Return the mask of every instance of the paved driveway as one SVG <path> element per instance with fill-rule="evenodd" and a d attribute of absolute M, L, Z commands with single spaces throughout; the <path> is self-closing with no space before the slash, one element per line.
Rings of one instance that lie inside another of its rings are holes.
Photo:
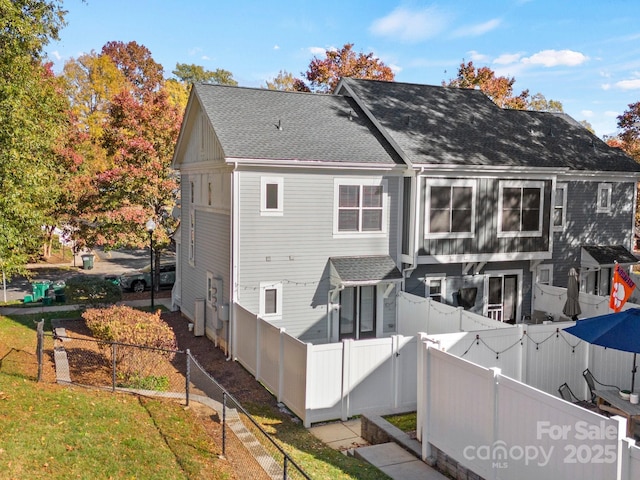
<path fill-rule="evenodd" d="M 149 249 L 110 251 L 106 252 L 101 249 L 95 249 L 93 269 L 83 270 L 83 262 L 79 255 L 74 261 L 64 264 L 32 264 L 27 267 L 32 273 L 31 280 L 18 275 L 6 284 L 6 289 L 0 284 L 0 301 L 10 301 L 23 299 L 24 295 L 32 292 L 31 282 L 39 280 L 63 280 L 79 274 L 103 276 L 108 275 L 119 275 L 126 272 L 140 269 L 150 264 Z M 175 257 L 174 252 L 168 252 L 163 258 Z"/>

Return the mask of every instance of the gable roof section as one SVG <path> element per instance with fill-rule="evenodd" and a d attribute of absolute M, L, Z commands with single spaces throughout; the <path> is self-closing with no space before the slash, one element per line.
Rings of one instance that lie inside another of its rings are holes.
<path fill-rule="evenodd" d="M 194 90 L 215 131 L 227 159 L 248 159 L 348 163 L 376 165 L 403 165 L 402 160 L 351 98 L 339 96 L 279 91 L 204 84 L 195 84 Z"/>
<path fill-rule="evenodd" d="M 565 168 L 570 170 L 640 172 L 640 165 L 621 151 L 607 145 L 568 116 L 542 112 L 501 109 L 479 90 L 390 82 L 343 78 L 336 93 L 351 95 L 373 116 L 411 163 L 416 165 L 451 166 L 461 165 L 472 166 Z"/>

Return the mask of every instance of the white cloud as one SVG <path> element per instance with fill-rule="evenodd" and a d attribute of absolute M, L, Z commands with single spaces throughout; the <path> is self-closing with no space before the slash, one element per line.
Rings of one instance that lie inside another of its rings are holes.
<path fill-rule="evenodd" d="M 503 65 L 507 65 L 516 63 L 520 60 L 522 55 L 520 53 L 516 53 L 514 54 L 503 54 L 497 57 L 493 62 L 494 64 Z"/>
<path fill-rule="evenodd" d="M 603 84 L 602 83 L 601 88 L 605 91 L 610 90 L 611 86 L 611 84 L 607 83 Z"/>
<path fill-rule="evenodd" d="M 275 44 L 277 45 L 274 45 L 273 49 L 275 50 L 279 50 L 280 49 L 279 45 Z"/>
<path fill-rule="evenodd" d="M 412 10 L 402 7 L 398 7 L 388 15 L 374 21 L 370 26 L 370 30 L 374 35 L 394 37 L 406 42 L 418 42 L 435 36 L 445 30 L 449 23 L 450 16 L 436 7 L 429 7 L 417 10 Z"/>
<path fill-rule="evenodd" d="M 309 47 L 308 50 L 312 55 L 324 55 L 326 51 L 326 49 L 321 47 Z"/>
<path fill-rule="evenodd" d="M 635 79 L 623 80 L 615 83 L 615 87 L 616 87 L 623 90 L 631 90 L 640 89 L 640 78 Z"/>
<path fill-rule="evenodd" d="M 62 57 L 58 51 L 56 50 L 52 52 L 51 51 L 51 55 L 58 61 L 62 59 Z"/>
<path fill-rule="evenodd" d="M 402 71 L 402 67 L 399 66 L 395 64 L 387 64 L 387 66 L 391 69 L 394 74 L 397 74 Z"/>
<path fill-rule="evenodd" d="M 489 57 L 474 50 L 468 52 L 469 58 L 473 61 L 480 62 L 484 62 L 488 61 Z"/>
<path fill-rule="evenodd" d="M 581 113 L 582 116 L 589 118 L 594 116 L 594 112 L 591 110 L 582 110 Z"/>
<path fill-rule="evenodd" d="M 493 19 L 486 22 L 479 24 L 462 27 L 455 30 L 452 36 L 455 37 L 471 37 L 480 36 L 484 34 L 497 28 L 501 23 L 501 19 Z"/>
<path fill-rule="evenodd" d="M 200 59 L 207 61 L 212 59 L 208 56 L 206 55 L 204 55 L 200 57 L 202 58 Z"/>
<path fill-rule="evenodd" d="M 524 64 L 538 64 L 546 67 L 565 66 L 577 66 L 587 61 L 589 58 L 582 53 L 570 50 L 543 50 L 529 57 L 521 59 Z"/>
<path fill-rule="evenodd" d="M 619 114 L 618 112 L 614 111 L 605 111 L 604 114 L 604 116 L 608 117 L 613 118 L 617 117 Z"/>

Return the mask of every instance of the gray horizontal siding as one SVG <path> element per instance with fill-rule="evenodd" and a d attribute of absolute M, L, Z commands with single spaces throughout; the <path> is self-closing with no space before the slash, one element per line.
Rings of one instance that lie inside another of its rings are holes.
<path fill-rule="evenodd" d="M 621 183 L 586 181 L 572 181 L 567 183 L 567 199 L 566 226 L 563 231 L 555 232 L 554 239 L 553 258 L 546 263 L 554 263 L 554 285 L 566 287 L 569 268 L 580 266 L 581 245 L 622 245 L 630 249 L 633 236 L 632 226 L 634 219 L 635 206 L 633 202 L 636 185 L 632 182 Z M 612 206 L 611 213 L 597 213 L 597 195 L 599 183 L 612 183 Z"/>
<path fill-rule="evenodd" d="M 189 317 L 193 318 L 195 299 L 206 297 L 206 285 L 207 271 L 223 279 L 223 303 L 230 303 L 230 215 L 211 211 L 195 206 L 195 261 L 192 266 L 189 261 L 189 244 L 190 240 L 189 219 L 190 205 L 184 205 L 182 209 L 181 244 L 182 292 L 181 290 L 182 303 L 181 307 Z M 188 191 L 189 177 L 183 178 L 182 187 L 184 199 Z"/>
<path fill-rule="evenodd" d="M 329 281 L 328 258 L 334 256 L 389 254 L 396 259 L 399 225 L 397 215 L 400 177 L 388 177 L 388 213 L 387 235 L 381 237 L 333 238 L 334 199 L 334 174 L 316 172 L 310 173 L 266 173 L 240 172 L 240 214 L 238 288 L 239 303 L 250 311 L 259 312 L 259 284 L 265 281 L 283 282 L 283 319 L 275 323 L 293 335 L 306 341 L 323 340 L 327 337 L 327 297 L 330 287 Z M 282 216 L 260 216 L 260 176 L 282 177 L 284 192 Z M 366 175 L 353 175 L 348 178 L 362 178 Z"/>

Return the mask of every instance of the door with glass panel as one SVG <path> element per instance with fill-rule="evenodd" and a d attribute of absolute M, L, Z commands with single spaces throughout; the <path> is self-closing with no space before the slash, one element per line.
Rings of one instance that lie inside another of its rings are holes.
<path fill-rule="evenodd" d="M 518 275 L 496 275 L 488 277 L 488 293 L 487 316 L 494 320 L 510 323 L 515 323 L 516 319 L 518 291 Z"/>
<path fill-rule="evenodd" d="M 348 338 L 358 339 L 375 337 L 376 323 L 377 287 L 374 285 L 351 287 L 344 288 L 340 293 L 340 301 L 339 336 L 340 340 Z"/>

